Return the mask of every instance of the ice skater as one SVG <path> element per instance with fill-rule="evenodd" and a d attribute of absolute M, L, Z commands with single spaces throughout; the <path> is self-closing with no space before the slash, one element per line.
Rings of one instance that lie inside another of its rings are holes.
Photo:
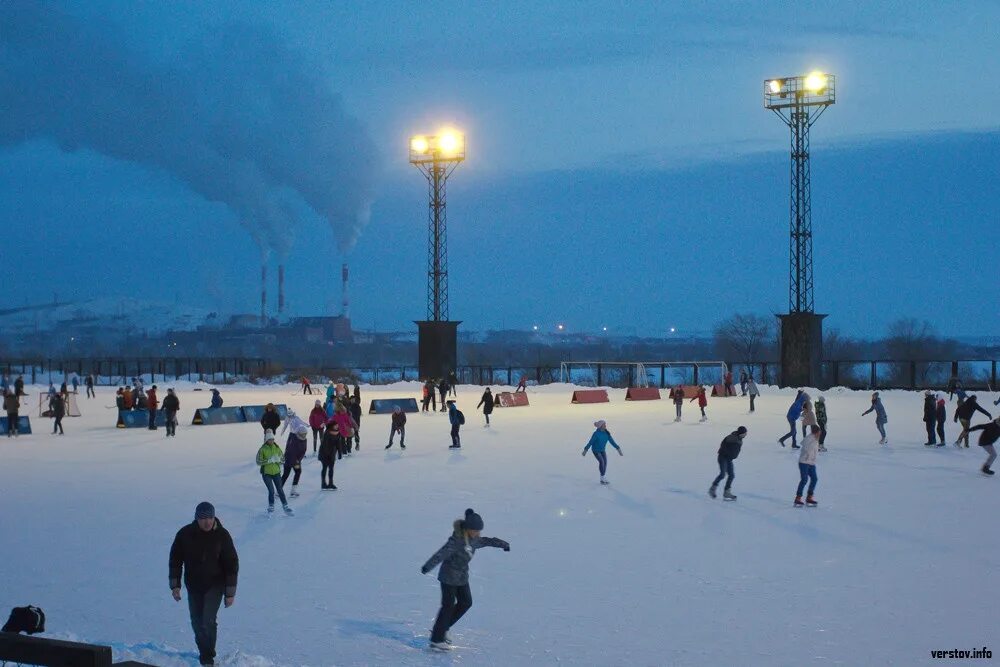
<path fill-rule="evenodd" d="M 827 416 L 825 400 L 823 396 L 817 398 L 815 409 L 817 424 L 820 428 L 819 443 L 819 452 L 826 452 L 825 441 L 827 433 Z"/>
<path fill-rule="evenodd" d="M 937 447 L 942 447 L 946 445 L 945 425 L 946 419 L 946 403 L 943 397 L 939 395 L 936 404 L 936 413 L 935 411 L 938 441 Z"/>
<path fill-rule="evenodd" d="M 982 413 L 992 420 L 992 415 L 978 404 L 978 400 L 976 395 L 971 395 L 957 407 L 954 416 L 954 421 L 958 422 L 962 425 L 962 430 L 955 443 L 958 448 L 964 440 L 964 447 L 969 448 L 969 436 L 968 434 L 972 418 L 977 411 Z"/>
<path fill-rule="evenodd" d="M 327 419 L 327 415 L 322 405 L 321 401 L 317 399 L 309 415 L 309 425 L 312 431 L 312 436 L 313 454 L 317 454 L 317 442 L 322 436 L 322 432 Z"/>
<path fill-rule="evenodd" d="M 802 406 L 809 397 L 804 391 L 799 389 L 795 399 L 786 414 L 786 418 L 789 425 L 789 432 L 777 440 L 779 444 L 784 448 L 786 439 L 791 437 L 792 441 L 792 448 L 797 450 L 797 430 L 796 423 L 802 412 Z"/>
<path fill-rule="evenodd" d="M 276 492 L 281 501 L 285 513 L 289 515 L 293 514 L 285 496 L 281 479 L 282 466 L 284 462 L 284 456 L 280 447 L 276 444 L 274 432 L 268 429 L 264 435 L 264 443 L 259 449 L 256 456 L 256 463 L 260 468 L 262 479 L 268 491 L 268 513 L 274 512 L 274 497 Z"/>
<path fill-rule="evenodd" d="M 817 419 L 813 407 L 812 401 L 808 399 L 803 403 L 801 416 L 802 426 L 802 434 L 803 438 L 807 435 L 809 428 L 814 425 L 818 425 Z"/>
<path fill-rule="evenodd" d="M 881 445 L 887 445 L 887 437 L 885 429 L 885 425 L 887 422 L 887 414 L 881 401 L 879 392 L 873 392 L 871 400 L 871 407 L 861 414 L 864 416 L 874 411 L 876 416 L 875 425 L 881 436 L 879 443 Z"/>
<path fill-rule="evenodd" d="M 758 386 L 751 375 L 747 380 L 747 384 L 746 395 L 748 395 L 750 400 L 750 413 L 755 412 L 755 400 L 760 394 Z"/>
<path fill-rule="evenodd" d="M 180 406 L 179 399 L 173 388 L 168 388 L 167 393 L 163 400 L 162 407 L 165 415 L 166 437 L 176 437 L 177 416 Z"/>
<path fill-rule="evenodd" d="M 671 391 L 671 395 L 675 408 L 675 422 L 680 422 L 682 417 L 682 409 L 684 401 L 684 393 L 683 386 L 679 385 Z"/>
<path fill-rule="evenodd" d="M 276 432 L 281 424 L 281 420 L 280 415 L 273 403 L 268 403 L 266 405 L 260 421 L 262 428 L 265 432 L 270 431 L 273 433 Z"/>
<path fill-rule="evenodd" d="M 936 446 L 936 440 L 935 428 L 936 422 L 936 402 L 930 390 L 924 392 L 923 415 L 923 421 L 926 427 L 927 439 L 924 446 Z"/>
<path fill-rule="evenodd" d="M 338 457 L 341 445 L 340 440 L 339 425 L 335 422 L 330 422 L 327 426 L 322 438 L 322 442 L 319 448 L 318 458 L 322 466 L 321 475 L 321 490 L 335 490 L 338 488 L 334 484 L 333 479 L 335 463 Z"/>
<path fill-rule="evenodd" d="M 692 402 L 697 401 L 701 414 L 701 422 L 707 421 L 707 416 L 705 410 L 707 406 L 707 395 L 704 385 L 698 388 L 698 394 L 690 400 Z"/>
<path fill-rule="evenodd" d="M 61 394 L 57 394 L 50 397 L 49 402 L 49 408 L 54 418 L 53 434 L 59 433 L 60 435 L 64 434 L 62 423 L 66 410 L 66 400 Z"/>
<path fill-rule="evenodd" d="M 749 376 L 745 367 L 740 372 L 739 380 L 741 389 L 741 396 L 746 396 Z"/>
<path fill-rule="evenodd" d="M 460 432 L 460 428 L 465 422 L 464 414 L 457 409 L 455 401 L 449 399 L 446 403 L 449 417 L 449 422 L 451 425 L 451 435 L 452 445 L 448 448 L 453 449 L 461 448 Z"/>
<path fill-rule="evenodd" d="M 86 390 L 86 398 L 95 398 L 96 396 L 94 389 L 94 378 L 93 374 L 88 374 L 85 380 Z"/>
<path fill-rule="evenodd" d="M 281 480 L 283 488 L 293 470 L 294 474 L 290 496 L 294 498 L 300 496 L 297 489 L 301 474 L 301 463 L 307 452 L 309 426 L 292 410 L 288 410 L 288 417 L 281 431 L 282 436 L 286 430 L 290 431 L 286 444 L 284 462 L 284 468 Z"/>
<path fill-rule="evenodd" d="M 4 398 L 3 403 L 4 409 L 7 415 L 8 423 L 7 437 L 17 437 L 19 434 L 19 414 L 20 400 L 18 394 L 14 391 L 8 390 Z"/>
<path fill-rule="evenodd" d="M 230 534 L 216 517 L 214 505 L 206 501 L 198 504 L 195 511 L 195 519 L 177 532 L 169 553 L 168 577 L 173 599 L 180 602 L 182 577 L 188 596 L 190 618 L 199 654 L 199 665 L 214 665 L 217 637 L 217 616 L 220 605 L 231 608 L 235 601 L 239 569 L 239 558 Z"/>
<path fill-rule="evenodd" d="M 391 426 L 389 442 L 385 449 L 389 449 L 393 446 L 395 434 L 398 432 L 400 436 L 400 448 L 405 450 L 405 433 L 406 415 L 399 406 L 395 406 L 391 418 Z"/>
<path fill-rule="evenodd" d="M 487 387 L 484 392 L 479 403 L 477 404 L 476 408 L 482 407 L 485 420 L 485 427 L 490 427 L 490 415 L 494 408 L 494 397 L 491 391 L 491 388 Z"/>
<path fill-rule="evenodd" d="M 435 650 L 447 651 L 453 648 L 448 632 L 472 606 L 472 598 L 469 583 L 469 566 L 476 550 L 485 547 L 492 547 L 510 551 L 510 543 L 497 538 L 480 536 L 484 525 L 482 517 L 470 508 L 465 511 L 464 519 L 458 519 L 453 524 L 453 533 L 446 542 L 421 568 L 421 574 L 428 574 L 440 563 L 438 578 L 441 590 L 441 605 L 434 624 L 430 639 L 430 647 Z"/>
<path fill-rule="evenodd" d="M 717 456 L 717 460 L 720 471 L 708 490 L 709 495 L 713 498 L 717 498 L 717 485 L 726 477 L 723 496 L 724 500 L 735 501 L 737 497 L 730 492 L 735 475 L 733 463 L 740 453 L 743 441 L 747 433 L 747 427 L 739 426 L 737 430 L 729 434 L 722 440 Z"/>
<path fill-rule="evenodd" d="M 599 465 L 600 481 L 601 484 L 610 484 L 606 478 L 607 462 L 606 446 L 610 443 L 618 452 L 620 456 L 624 456 L 620 447 L 614 440 L 607 428 L 606 421 L 602 419 L 593 423 L 596 429 L 589 441 L 583 450 L 582 455 L 586 457 L 588 450 L 592 450 L 594 456 L 597 460 Z"/>
<path fill-rule="evenodd" d="M 990 468 L 997 456 L 995 448 L 995 444 L 1000 437 L 1000 417 L 993 420 L 970 428 L 969 431 L 982 431 L 978 444 L 985 450 L 988 455 L 987 459 L 981 468 L 981 470 L 984 474 L 992 476 L 995 472 Z"/>
<path fill-rule="evenodd" d="M 818 479 L 816 469 L 816 463 L 818 448 L 818 437 L 820 430 L 817 425 L 810 426 L 810 431 L 803 439 L 799 460 L 800 480 L 797 489 L 794 506 L 799 507 L 803 506 L 802 494 L 808 480 L 807 496 L 804 504 L 811 507 L 819 505 L 813 496 Z"/>

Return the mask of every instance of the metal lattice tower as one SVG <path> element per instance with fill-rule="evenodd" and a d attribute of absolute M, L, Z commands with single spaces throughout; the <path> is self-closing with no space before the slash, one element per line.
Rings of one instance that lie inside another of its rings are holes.
<path fill-rule="evenodd" d="M 446 184 L 448 178 L 454 170 L 465 158 L 465 139 L 461 134 L 445 134 L 429 137 L 419 136 L 411 139 L 410 152 L 410 162 L 419 168 L 427 179 L 429 188 L 428 225 L 428 246 L 427 321 L 449 321 L 448 298 L 448 264 L 447 241 Z"/>
<path fill-rule="evenodd" d="M 790 216 L 789 313 L 814 313 L 813 240 L 811 219 L 810 128 L 830 105 L 835 104 L 835 76 L 826 74 L 813 73 L 807 76 L 765 80 L 765 106 L 781 118 L 791 130 L 790 198 L 789 202 Z"/>

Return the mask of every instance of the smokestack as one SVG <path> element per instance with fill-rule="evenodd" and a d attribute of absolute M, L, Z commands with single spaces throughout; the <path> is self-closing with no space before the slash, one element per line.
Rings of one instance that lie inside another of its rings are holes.
<path fill-rule="evenodd" d="M 278 313 L 279 319 L 282 315 L 284 310 L 285 301 L 284 294 L 284 268 L 283 264 L 279 264 L 278 271 Z"/>
<path fill-rule="evenodd" d="M 349 273 L 348 265 L 346 263 L 342 265 L 342 315 L 345 319 L 349 317 L 348 279 Z"/>
<path fill-rule="evenodd" d="M 266 264 L 262 264 L 261 271 L 261 327 L 266 326 L 267 322 L 267 313 L 266 309 L 267 293 L 266 287 L 267 273 Z"/>

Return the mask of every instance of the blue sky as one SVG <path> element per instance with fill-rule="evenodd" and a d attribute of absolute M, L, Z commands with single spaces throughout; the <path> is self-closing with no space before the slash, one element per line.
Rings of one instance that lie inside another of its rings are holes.
<path fill-rule="evenodd" d="M 574 329 L 706 330 L 733 311 L 778 312 L 787 298 L 787 129 L 761 106 L 762 80 L 821 68 L 838 76 L 838 101 L 812 132 L 817 309 L 846 334 L 876 335 L 896 316 L 927 317 L 944 333 L 993 334 L 1000 326 L 997 278 L 1000 88 L 990 81 L 1000 69 L 1000 4 L 993 2 L 930 3 L 434 3 L 98 3 L 41 6 L 84 29 L 80 49 L 106 48 L 70 77 L 55 58 L 46 81 L 70 94 L 25 101 L 16 127 L 0 146 L 0 223 L 19 240 L 4 254 L 11 302 L 130 294 L 238 311 L 256 311 L 261 251 L 251 234 L 263 230 L 276 252 L 287 252 L 289 309 L 296 315 L 336 310 L 340 262 L 352 264 L 352 313 L 359 326 L 402 327 L 424 315 L 426 184 L 405 161 L 406 136 L 450 123 L 468 131 L 469 158 L 449 183 L 452 316 L 473 328 L 566 324 Z M 242 180 L 205 181 L 200 162 L 178 164 L 203 141 L 259 165 Z M 156 111 L 135 135 L 168 137 L 135 147 L 90 127 L 114 117 L 111 134 L 151 108 Z M 246 211 L 287 201 L 288 215 L 251 225 Z M 0 77 L 8 111 L 20 104 L 18 82 Z M 27 41 L 5 32 L 0 59 L 11 59 Z M 267 202 L 252 198 L 251 176 L 267 181 Z M 100 106 L 86 98 L 110 90 L 115 99 Z M 142 88 L 143 95 L 116 94 L 128 85 Z M 307 150 L 316 136 L 329 150 Z M 360 222 L 344 222 L 358 208 Z"/>

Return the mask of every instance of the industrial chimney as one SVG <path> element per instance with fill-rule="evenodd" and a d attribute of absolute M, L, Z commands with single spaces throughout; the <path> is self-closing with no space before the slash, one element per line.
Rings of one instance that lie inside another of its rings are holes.
<path fill-rule="evenodd" d="M 285 303 L 284 292 L 284 265 L 279 263 L 278 272 L 278 314 L 279 318 L 283 315 Z"/>
<path fill-rule="evenodd" d="M 267 313 L 266 308 L 267 294 L 266 289 L 267 271 L 266 264 L 262 264 L 261 273 L 261 326 L 264 327 L 267 325 Z"/>
<path fill-rule="evenodd" d="M 349 317 L 348 278 L 349 274 L 348 266 L 346 263 L 342 265 L 342 317 L 346 319 Z"/>

